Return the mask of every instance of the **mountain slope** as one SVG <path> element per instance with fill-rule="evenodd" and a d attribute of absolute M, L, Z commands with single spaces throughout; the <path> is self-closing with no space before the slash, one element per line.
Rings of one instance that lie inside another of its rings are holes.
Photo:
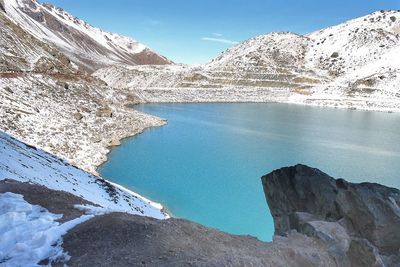
<path fill-rule="evenodd" d="M 328 75 L 335 77 L 335 82 L 340 85 L 344 86 L 348 83 L 355 87 L 372 87 L 398 92 L 398 86 L 400 70 L 400 11 L 379 11 L 363 17 L 348 21 L 342 24 L 319 31 L 307 35 L 311 42 L 309 50 L 306 56 L 307 60 L 306 67 L 326 71 Z"/>
<path fill-rule="evenodd" d="M 273 33 L 253 38 L 226 51 L 222 55 L 205 66 L 207 70 L 233 70 L 238 75 L 265 69 L 269 71 L 275 71 L 282 74 L 288 72 L 300 78 L 301 74 L 308 73 L 315 77 L 325 77 L 319 83 L 337 85 L 345 87 L 349 84 L 360 87 L 361 83 L 355 84 L 360 79 L 365 79 L 373 75 L 384 75 L 381 80 L 389 79 L 388 83 L 378 82 L 375 87 L 391 87 L 386 89 L 397 89 L 392 86 L 397 79 L 400 68 L 400 11 L 379 11 L 363 17 L 348 21 L 339 25 L 325 29 L 303 36 L 290 33 Z"/>
<path fill-rule="evenodd" d="M 400 30 L 400 11 L 378 11 L 363 17 L 348 21 L 339 25 L 321 30 L 304 36 L 289 32 L 271 33 L 250 39 L 227 50 L 218 57 L 207 64 L 196 67 L 175 67 L 152 69 L 139 66 L 129 68 L 116 66 L 99 70 L 93 74 L 112 86 L 130 88 L 139 91 L 144 100 L 153 102 L 198 101 L 213 101 L 215 96 L 224 94 L 226 101 L 272 101 L 392 111 L 400 111 Z M 158 73 L 169 79 L 157 79 Z M 244 90 L 243 96 L 240 96 L 239 90 Z M 222 101 L 220 96 L 214 101 Z"/>
<path fill-rule="evenodd" d="M 65 191 L 82 198 L 90 202 L 110 210 L 149 216 L 161 219 L 169 217 L 161 211 L 161 206 L 146 199 L 120 186 L 114 185 L 101 178 L 88 173 L 71 165 L 67 162 L 55 156 L 44 151 L 28 145 L 0 131 L 0 181 L 8 179 L 42 185 L 50 189 Z"/>
<path fill-rule="evenodd" d="M 0 0 L 0 125 L 0 129 L 30 144 L 41 148 L 56 155 L 89 172 L 96 173 L 96 168 L 106 160 L 106 155 L 109 151 L 109 146 L 118 144 L 120 139 L 136 134 L 151 126 L 159 126 L 165 124 L 162 120 L 133 110 L 125 105 L 137 103 L 137 97 L 133 93 L 109 87 L 99 80 L 90 76 L 78 66 L 67 56 L 53 45 L 38 39 L 8 17 L 3 11 L 4 3 Z"/>
<path fill-rule="evenodd" d="M 8 17 L 29 33 L 38 39 L 56 46 L 58 48 L 68 56 L 78 65 L 89 71 L 93 71 L 101 67 L 119 64 L 135 65 L 140 64 L 167 64 L 171 63 L 168 59 L 155 53 L 144 45 L 130 38 L 113 33 L 106 32 L 92 26 L 61 9 L 49 4 L 41 4 L 34 0 L 4 0 L 3 7 Z"/>
<path fill-rule="evenodd" d="M 0 72 L 4 73 L 15 72 L 20 72 L 53 73 L 77 73 L 78 69 L 70 61 L 70 59 L 53 47 L 35 38 L 16 24 L 5 15 L 5 13 L 0 11 Z"/>

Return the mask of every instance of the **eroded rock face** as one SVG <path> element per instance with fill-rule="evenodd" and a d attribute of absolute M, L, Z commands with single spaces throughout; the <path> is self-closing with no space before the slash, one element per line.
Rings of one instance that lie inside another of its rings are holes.
<path fill-rule="evenodd" d="M 366 183 L 356 184 L 350 183 L 342 179 L 335 179 L 317 169 L 312 168 L 302 165 L 297 165 L 292 167 L 282 168 L 262 177 L 264 190 L 275 224 L 275 234 L 284 236 L 292 230 L 323 241 L 328 244 L 330 253 L 337 259 L 341 266 L 384 266 L 400 266 L 399 252 L 400 246 L 400 191 L 377 184 Z"/>

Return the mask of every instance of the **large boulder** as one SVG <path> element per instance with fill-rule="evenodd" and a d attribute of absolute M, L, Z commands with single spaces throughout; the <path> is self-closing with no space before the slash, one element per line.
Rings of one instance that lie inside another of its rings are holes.
<path fill-rule="evenodd" d="M 377 184 L 368 183 L 354 184 L 341 179 L 335 179 L 319 170 L 302 165 L 283 168 L 262 177 L 263 188 L 275 223 L 275 234 L 284 236 L 292 230 L 322 240 L 328 244 L 333 255 L 345 265 L 351 264 L 352 266 L 362 266 L 364 261 L 373 262 L 372 266 L 376 266 L 400 264 L 399 260 L 400 238 L 400 191 Z M 354 262 L 361 262 L 358 265 Z"/>

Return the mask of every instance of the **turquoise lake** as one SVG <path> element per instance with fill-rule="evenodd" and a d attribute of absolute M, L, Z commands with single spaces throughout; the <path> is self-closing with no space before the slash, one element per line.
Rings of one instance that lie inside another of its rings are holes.
<path fill-rule="evenodd" d="M 303 163 L 320 169 L 334 177 L 342 177 L 353 182 L 375 182 L 400 189 L 400 114 L 333 109 L 284 104 L 245 104 L 148 104 L 135 106 L 135 109 L 167 119 L 169 124 L 162 127 L 149 129 L 135 137 L 126 139 L 109 154 L 109 161 L 100 167 L 99 172 L 108 179 L 123 185 L 155 201 L 162 203 L 173 216 L 187 219 L 231 233 L 252 235 L 269 242 L 273 234 L 273 222 L 264 196 L 260 177 L 280 167 Z"/>

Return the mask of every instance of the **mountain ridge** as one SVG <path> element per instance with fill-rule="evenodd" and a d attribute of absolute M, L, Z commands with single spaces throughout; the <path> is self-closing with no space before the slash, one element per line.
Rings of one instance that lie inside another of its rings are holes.
<path fill-rule="evenodd" d="M 98 70 L 93 75 L 113 86 L 140 91 L 144 101 L 155 102 L 185 102 L 187 98 L 191 102 L 213 101 L 209 99 L 218 90 L 226 89 L 226 101 L 265 102 L 265 97 L 257 97 L 256 91 L 264 90 L 263 94 L 270 95 L 269 101 L 375 110 L 400 111 L 400 92 L 398 86 L 400 82 L 400 61 L 395 59 L 400 57 L 400 11 L 380 11 L 305 35 L 288 32 L 276 32 L 254 37 L 228 49 L 215 59 L 201 66 L 173 67 L 163 68 L 163 72 L 169 72 L 167 81 L 156 78 L 161 69 L 157 68 L 153 71 L 147 67 L 133 67 L 115 66 Z M 238 88 L 249 90 L 253 89 L 254 93 L 251 97 L 230 96 L 229 92 Z M 208 89 L 209 95 L 200 94 L 196 95 L 196 89 Z"/>
<path fill-rule="evenodd" d="M 4 10 L 8 17 L 38 39 L 54 45 L 69 57 L 78 65 L 82 67 L 87 71 L 92 72 L 101 67 L 120 64 L 136 65 L 139 64 L 171 64 L 171 61 L 153 51 L 149 48 L 135 40 L 115 33 L 109 33 L 93 26 L 61 9 L 50 4 L 41 4 L 35 0 L 4 0 L 3 4 Z"/>

